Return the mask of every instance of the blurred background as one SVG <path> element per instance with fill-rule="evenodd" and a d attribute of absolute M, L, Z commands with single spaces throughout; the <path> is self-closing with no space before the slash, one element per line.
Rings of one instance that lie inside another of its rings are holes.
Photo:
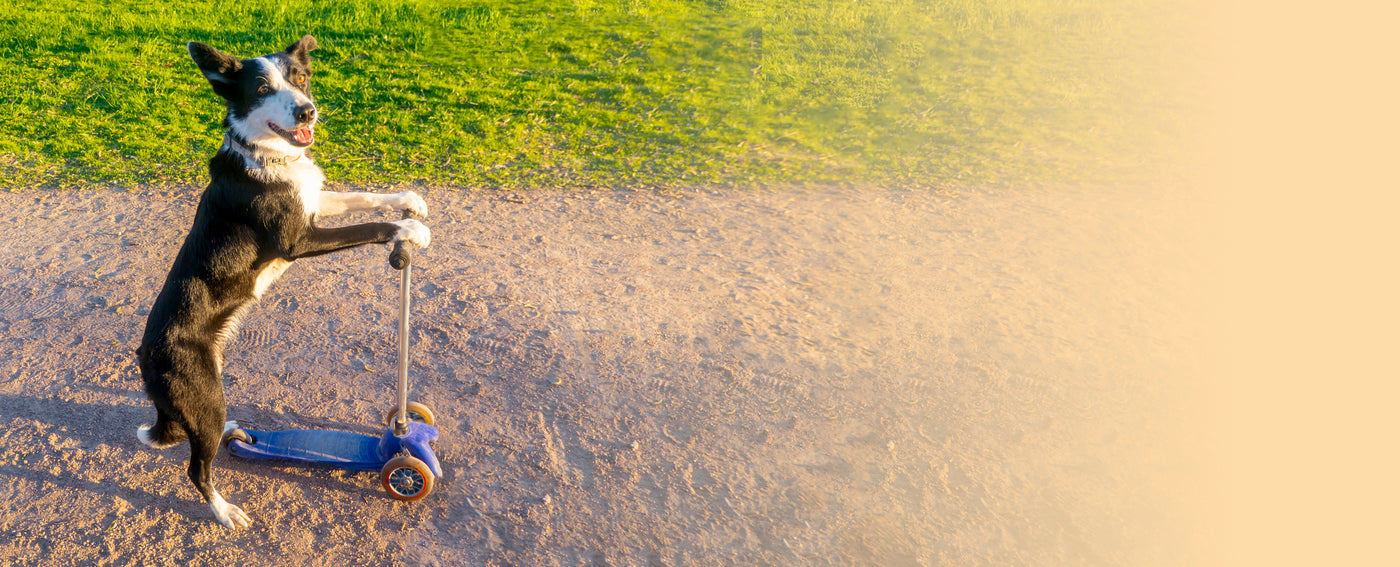
<path fill-rule="evenodd" d="M 183 44 L 195 39 L 245 59 L 265 54 L 310 33 L 317 37 L 313 85 L 323 115 L 316 153 L 332 182 L 445 186 L 530 187 L 868 181 L 927 186 L 1023 186 L 1029 183 L 1143 181 L 1172 176 L 1191 154 L 1192 117 L 1200 113 L 1198 5 L 1156 0 L 854 0 L 403 1 L 63 2 L 11 3 L 0 11 L 0 187 L 203 185 L 204 160 L 220 145 L 222 106 L 190 62 Z"/>

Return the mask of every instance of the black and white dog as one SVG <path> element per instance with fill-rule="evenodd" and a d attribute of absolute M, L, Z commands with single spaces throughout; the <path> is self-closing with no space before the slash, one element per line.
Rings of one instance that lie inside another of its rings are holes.
<path fill-rule="evenodd" d="M 209 162 L 211 181 L 200 200 L 191 229 L 151 310 L 138 355 L 144 386 L 157 412 L 155 424 L 139 427 L 137 437 L 153 448 L 167 448 L 188 439 L 192 451 L 187 475 L 225 527 L 247 527 L 250 518 L 238 507 L 226 502 L 213 485 L 211 466 L 226 428 L 226 412 L 221 377 L 224 344 L 236 334 L 241 316 L 295 260 L 371 243 L 406 241 L 425 248 L 431 239 L 427 227 L 412 219 L 329 228 L 317 227 L 317 219 L 349 212 L 408 210 L 420 217 L 426 213 L 426 203 L 414 192 L 391 194 L 322 192 L 323 172 L 305 152 L 313 142 L 317 113 L 311 93 L 310 52 L 317 42 L 308 34 L 282 52 L 242 61 L 196 41 L 186 45 L 193 60 L 227 107 L 224 144 Z"/>

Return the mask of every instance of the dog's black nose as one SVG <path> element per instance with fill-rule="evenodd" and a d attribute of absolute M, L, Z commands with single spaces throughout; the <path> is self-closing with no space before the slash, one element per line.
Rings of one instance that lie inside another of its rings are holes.
<path fill-rule="evenodd" d="M 297 106 L 294 112 L 294 117 L 298 123 L 309 123 L 315 119 L 316 111 L 314 105 L 308 104 Z"/>

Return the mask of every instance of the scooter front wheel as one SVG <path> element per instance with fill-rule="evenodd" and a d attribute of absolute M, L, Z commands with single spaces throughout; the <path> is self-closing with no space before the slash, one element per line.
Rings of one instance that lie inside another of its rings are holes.
<path fill-rule="evenodd" d="M 408 402 L 407 407 L 407 414 L 410 421 L 423 423 L 427 425 L 435 425 L 435 416 L 429 407 L 419 402 Z M 398 413 L 398 407 L 394 406 L 387 414 L 385 420 L 385 426 L 393 426 Z"/>
<path fill-rule="evenodd" d="M 398 456 L 386 463 L 381 471 L 381 480 L 384 488 L 389 495 L 397 500 L 409 502 L 417 501 L 430 493 L 434 485 L 435 478 L 428 466 L 422 460 L 409 456 Z"/>

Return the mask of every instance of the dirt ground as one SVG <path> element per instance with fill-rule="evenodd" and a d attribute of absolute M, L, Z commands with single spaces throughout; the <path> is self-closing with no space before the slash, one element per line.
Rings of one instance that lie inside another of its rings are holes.
<path fill-rule="evenodd" d="M 186 446 L 158 452 L 136 442 L 135 428 L 154 419 L 133 361 L 146 315 L 193 215 L 198 191 L 133 193 L 113 190 L 2 194 L 6 255 L 0 281 L 0 557 L 17 565 L 1176 565 L 1193 563 L 1205 530 L 1193 488 L 1199 471 L 1191 425 L 1200 413 L 1193 203 L 1171 191 L 1146 189 L 974 191 L 832 187 L 663 191 L 425 191 L 434 245 L 417 257 L 411 395 L 435 409 L 443 435 L 435 447 L 446 471 L 433 494 L 413 505 L 386 497 L 375 474 L 220 456 L 215 465 L 219 490 L 254 519 L 248 530 L 220 528 L 185 477 Z M 383 245 L 297 262 L 250 313 L 227 355 L 224 381 L 231 417 L 250 429 L 331 428 L 371 433 L 393 402 L 398 286 Z"/>

